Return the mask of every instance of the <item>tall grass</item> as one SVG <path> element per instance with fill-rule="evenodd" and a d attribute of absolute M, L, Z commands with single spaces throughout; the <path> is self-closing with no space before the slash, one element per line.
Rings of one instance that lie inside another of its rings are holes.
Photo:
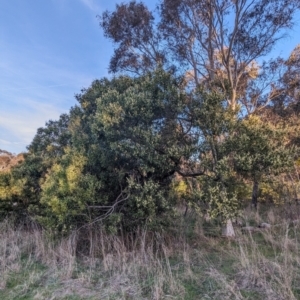
<path fill-rule="evenodd" d="M 254 233 L 243 233 L 236 227 L 237 237 L 233 241 L 214 236 L 207 236 L 207 228 L 201 225 L 201 221 L 191 216 L 176 224 L 176 228 L 165 232 L 152 232 L 142 228 L 133 234 L 121 233 L 117 236 L 111 236 L 94 227 L 82 232 L 75 232 L 65 238 L 54 240 L 44 232 L 36 227 L 26 228 L 15 228 L 7 221 L 0 224 L 0 299 L 223 299 L 268 299 L 273 300 L 300 299 L 300 247 L 299 242 L 300 232 L 298 223 L 283 219 L 277 212 L 269 211 L 265 214 L 265 220 L 274 224 L 270 230 L 260 230 Z M 260 214 L 248 212 L 244 223 L 262 221 Z"/>

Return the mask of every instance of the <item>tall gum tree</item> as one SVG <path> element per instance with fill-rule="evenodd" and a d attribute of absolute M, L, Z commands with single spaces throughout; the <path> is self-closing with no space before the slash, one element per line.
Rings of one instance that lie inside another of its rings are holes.
<path fill-rule="evenodd" d="M 198 86 L 204 83 L 215 86 L 216 81 L 222 90 L 227 92 L 227 103 L 232 109 L 236 109 L 238 102 L 246 107 L 248 112 L 254 112 L 257 106 L 263 105 L 262 101 L 251 102 L 251 97 L 245 100 L 244 93 L 250 82 L 257 78 L 258 68 L 256 61 L 269 54 L 276 42 L 285 36 L 286 30 L 292 28 L 294 15 L 300 7 L 299 0 L 177 0 L 163 0 L 158 7 L 158 21 L 143 3 L 133 1 L 128 4 L 117 5 L 114 12 L 104 12 L 100 19 L 100 24 L 104 31 L 105 36 L 112 40 L 116 46 L 115 51 L 110 63 L 110 71 L 114 73 L 128 71 L 140 74 L 157 66 L 161 65 L 172 70 L 176 70 L 182 74 L 188 74 L 194 85 Z M 264 97 L 259 100 L 270 101 L 270 97 Z M 264 67 L 269 67 L 266 62 L 260 69 Z"/>

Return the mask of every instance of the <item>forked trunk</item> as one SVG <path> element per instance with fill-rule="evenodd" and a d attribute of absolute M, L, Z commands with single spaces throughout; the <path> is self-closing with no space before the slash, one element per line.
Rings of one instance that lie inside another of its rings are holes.
<path fill-rule="evenodd" d="M 223 224 L 222 231 L 222 236 L 225 237 L 235 237 L 235 234 L 231 219 L 229 219 Z"/>

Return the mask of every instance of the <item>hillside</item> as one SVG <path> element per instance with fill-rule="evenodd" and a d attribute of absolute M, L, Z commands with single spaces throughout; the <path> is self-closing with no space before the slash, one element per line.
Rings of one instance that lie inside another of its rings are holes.
<path fill-rule="evenodd" d="M 9 152 L 5 150 L 1 150 L 0 148 L 0 172 L 2 171 L 6 171 L 10 170 L 10 168 L 24 160 L 24 155 L 21 153 L 16 155 Z"/>

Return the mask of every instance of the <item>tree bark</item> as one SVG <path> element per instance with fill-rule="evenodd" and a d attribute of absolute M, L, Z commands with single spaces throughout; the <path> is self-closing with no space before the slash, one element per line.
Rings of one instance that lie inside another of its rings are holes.
<path fill-rule="evenodd" d="M 258 196 L 258 192 L 259 184 L 257 180 L 254 180 L 252 194 L 252 205 L 256 210 L 257 208 Z"/>
<path fill-rule="evenodd" d="M 225 237 L 235 237 L 235 234 L 231 219 L 228 219 L 224 225 L 223 224 L 222 232 L 222 236 Z"/>

